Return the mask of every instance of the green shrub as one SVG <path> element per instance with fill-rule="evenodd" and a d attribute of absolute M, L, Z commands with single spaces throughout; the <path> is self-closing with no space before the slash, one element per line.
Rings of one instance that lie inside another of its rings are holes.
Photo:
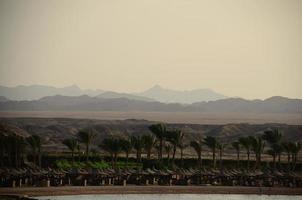
<path fill-rule="evenodd" d="M 72 165 L 72 162 L 65 159 L 60 159 L 62 160 L 56 160 L 55 162 L 55 166 L 60 169 L 68 169 L 75 168 L 73 169 L 87 168 L 104 169 L 109 168 L 111 165 L 108 163 L 104 161 L 100 161 L 92 162 L 91 161 L 87 162 L 74 162 Z"/>
<path fill-rule="evenodd" d="M 70 169 L 72 167 L 70 163 L 65 159 L 61 159 L 63 160 L 56 160 L 55 163 L 56 167 L 60 169 Z"/>

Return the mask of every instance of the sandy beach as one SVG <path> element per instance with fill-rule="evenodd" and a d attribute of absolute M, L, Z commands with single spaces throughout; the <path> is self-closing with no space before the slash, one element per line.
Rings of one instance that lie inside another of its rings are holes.
<path fill-rule="evenodd" d="M 34 187 L 12 188 L 0 188 L 0 195 L 13 195 L 34 197 L 37 196 L 52 196 L 67 195 L 100 194 L 255 194 L 278 195 L 302 195 L 302 188 L 261 187 L 243 187 L 221 186 L 103 186 L 105 187 L 97 186 L 89 186 L 85 187 L 79 186 L 65 186 L 61 187 Z"/>

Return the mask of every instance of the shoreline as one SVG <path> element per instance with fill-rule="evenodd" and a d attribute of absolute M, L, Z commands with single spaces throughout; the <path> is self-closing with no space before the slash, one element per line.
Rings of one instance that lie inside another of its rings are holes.
<path fill-rule="evenodd" d="M 12 195 L 28 197 L 49 196 L 78 195 L 101 194 L 230 194 L 263 195 L 302 195 L 302 188 L 273 187 L 257 187 L 215 186 L 133 186 L 129 185 L 129 186 L 74 186 L 48 187 L 34 187 L 12 188 L 0 188 L 0 195 Z"/>

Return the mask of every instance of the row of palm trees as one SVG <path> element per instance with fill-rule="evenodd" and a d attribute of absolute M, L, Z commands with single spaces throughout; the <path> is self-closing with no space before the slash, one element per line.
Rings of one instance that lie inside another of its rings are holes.
<path fill-rule="evenodd" d="M 234 149 L 237 155 L 237 167 L 240 167 L 240 154 L 242 150 L 246 150 L 247 160 L 246 170 L 250 170 L 251 154 L 254 154 L 255 160 L 254 169 L 260 168 L 263 153 L 273 156 L 273 168 L 276 169 L 277 159 L 278 157 L 278 166 L 281 167 L 281 157 L 282 153 L 287 153 L 288 169 L 295 169 L 297 161 L 297 156 L 302 147 L 301 142 L 287 142 L 282 140 L 282 134 L 278 129 L 266 131 L 261 135 L 242 137 L 228 145 L 219 141 L 216 137 L 208 136 L 203 139 L 199 138 L 190 142 L 189 144 L 186 144 L 184 139 L 185 135 L 181 130 L 175 129 L 169 129 L 163 124 L 155 124 L 148 127 L 152 135 L 132 136 L 129 138 L 119 138 L 113 137 L 104 139 L 99 147 L 110 154 L 112 159 L 112 166 L 116 166 L 117 157 L 120 153 L 124 152 L 126 156 L 126 162 L 128 163 L 129 154 L 135 149 L 137 162 L 141 162 L 141 156 L 144 151 L 147 155 L 147 159 L 150 159 L 153 149 L 157 149 L 157 160 L 163 160 L 163 152 L 165 151 L 167 160 L 171 162 L 173 167 L 175 159 L 176 152 L 179 148 L 181 165 L 183 167 L 183 151 L 189 146 L 194 149 L 197 155 L 198 162 L 198 166 L 202 168 L 202 158 L 203 146 L 206 146 L 212 153 L 212 157 L 213 167 L 216 168 L 216 156 L 219 155 L 219 168 L 222 168 L 223 162 L 223 156 L 225 149 L 230 147 Z M 89 147 L 90 143 L 96 135 L 91 132 L 80 132 L 79 137 L 81 142 L 85 143 L 86 147 L 86 155 L 88 161 Z M 70 139 L 63 142 L 73 151 L 78 144 L 75 139 Z M 170 157 L 170 153 L 172 153 L 172 158 Z M 264 151 L 266 147 L 267 151 L 265 152 Z"/>
<path fill-rule="evenodd" d="M 84 144 L 85 148 L 85 152 L 86 160 L 87 162 L 89 160 L 90 148 L 92 143 L 96 136 L 96 133 L 92 130 L 94 129 L 86 129 L 88 130 L 83 130 L 79 131 L 77 135 L 77 139 L 73 138 L 69 139 L 65 139 L 62 143 L 70 149 L 72 156 L 72 162 L 74 162 L 74 154 L 76 151 L 76 150 L 78 151 L 78 155 L 80 155 L 81 147 L 80 143 L 81 144 Z M 80 156 L 79 157 L 80 159 Z"/>
<path fill-rule="evenodd" d="M 35 165 L 41 166 L 42 146 L 41 138 L 37 135 L 33 135 L 29 137 L 25 138 L 21 136 L 17 135 L 0 135 L 0 166 L 12 166 L 17 167 L 21 166 L 22 163 L 24 159 L 26 150 L 26 147 L 30 147 L 32 154 L 32 158 Z M 4 160 L 6 156 L 7 160 Z"/>
<path fill-rule="evenodd" d="M 284 141 L 282 133 L 277 129 L 272 130 L 267 130 L 261 135 L 242 137 L 236 141 L 232 142 L 231 147 L 236 151 L 237 155 L 237 168 L 240 164 L 240 155 L 241 149 L 246 150 L 247 158 L 247 170 L 251 169 L 250 168 L 250 156 L 252 152 L 255 158 L 255 162 L 254 169 L 260 168 L 261 164 L 262 154 L 265 153 L 272 156 L 273 160 L 273 169 L 276 169 L 276 159 L 278 156 L 278 165 L 281 169 L 281 157 L 282 153 L 287 153 L 287 160 L 288 170 L 292 169 L 293 170 L 295 169 L 297 162 L 297 156 L 302 147 L 301 141 L 295 142 L 288 141 Z M 216 138 L 211 136 L 208 136 L 203 139 L 200 138 L 196 140 L 191 141 L 190 145 L 184 144 L 184 134 L 180 130 L 176 130 L 168 131 L 164 124 L 157 124 L 149 127 L 152 133 L 155 135 L 159 142 L 159 154 L 158 158 L 161 159 L 162 157 L 162 146 L 169 147 L 169 143 L 172 145 L 173 153 L 172 163 L 174 163 L 176 148 L 180 148 L 181 166 L 183 165 L 183 150 L 188 146 L 192 147 L 195 151 L 197 155 L 199 166 L 200 168 L 202 165 L 202 148 L 205 144 L 212 152 L 213 167 L 216 168 L 216 155 L 218 152 L 219 160 L 219 167 L 222 168 L 223 156 L 224 150 L 229 146 L 221 142 Z M 267 143 L 268 150 L 264 152 Z M 170 151 L 166 150 L 168 157 L 169 159 L 169 152 Z"/>
<path fill-rule="evenodd" d="M 237 165 L 239 165 L 240 155 L 240 151 L 242 147 L 245 150 L 247 155 L 247 168 L 249 171 L 250 165 L 250 154 L 254 152 L 256 162 L 254 168 L 260 168 L 262 154 L 265 153 L 264 150 L 267 143 L 269 149 L 265 152 L 272 157 L 273 161 L 273 168 L 276 169 L 277 167 L 277 163 L 276 159 L 278 158 L 278 166 L 281 167 L 281 155 L 286 152 L 287 156 L 287 161 L 288 169 L 295 169 L 297 161 L 297 156 L 302 147 L 301 141 L 296 142 L 284 141 L 282 133 L 277 129 L 269 130 L 265 131 L 263 135 L 252 136 L 242 137 L 232 143 L 232 147 L 236 150 L 237 154 Z"/>
<path fill-rule="evenodd" d="M 216 157 L 218 154 L 219 160 L 219 168 L 222 168 L 223 162 L 223 156 L 225 149 L 230 147 L 236 151 L 237 157 L 237 167 L 240 167 L 240 153 L 245 149 L 247 157 L 246 167 L 249 171 L 251 161 L 250 156 L 254 153 L 255 161 L 254 169 L 261 167 L 261 162 L 262 154 L 265 153 L 272 156 L 273 164 L 273 168 L 276 169 L 278 159 L 278 167 L 281 167 L 281 154 L 286 153 L 288 169 L 295 169 L 297 162 L 297 156 L 302 146 L 301 142 L 288 142 L 283 140 L 282 134 L 278 129 L 266 131 L 261 135 L 242 137 L 228 145 L 218 140 L 216 137 L 208 136 L 204 138 L 198 138 L 187 143 L 185 141 L 185 135 L 180 129 L 169 129 L 163 124 L 155 124 L 148 127 L 152 134 L 133 136 L 127 138 L 123 137 L 112 137 L 104 139 L 98 146 L 103 150 L 110 154 L 112 166 L 116 167 L 117 159 L 120 153 L 125 153 L 126 161 L 127 165 L 130 153 L 134 150 L 136 154 L 136 158 L 137 162 L 141 162 L 142 154 L 145 153 L 148 160 L 152 158 L 152 153 L 155 149 L 157 153 L 156 158 L 162 162 L 164 151 L 167 156 L 165 159 L 174 166 L 177 149 L 180 153 L 180 165 L 183 166 L 183 162 L 184 150 L 188 147 L 193 148 L 197 156 L 199 169 L 202 167 L 202 154 L 204 145 L 212 152 L 212 163 L 214 168 L 216 168 Z M 20 166 L 25 154 L 26 146 L 30 147 L 34 164 L 41 166 L 42 148 L 42 141 L 39 136 L 33 135 L 27 138 L 15 135 L 4 136 L 0 134 L 0 162 L 1 166 L 6 165 L 3 163 L 5 155 L 7 157 L 9 166 Z M 73 162 L 76 150 L 80 156 L 81 146 L 85 146 L 85 151 L 86 161 L 88 161 L 91 150 L 91 146 L 96 137 L 96 133 L 91 129 L 78 131 L 77 138 L 66 139 L 62 142 L 70 149 L 72 157 Z M 268 150 L 264 153 L 265 148 Z"/>

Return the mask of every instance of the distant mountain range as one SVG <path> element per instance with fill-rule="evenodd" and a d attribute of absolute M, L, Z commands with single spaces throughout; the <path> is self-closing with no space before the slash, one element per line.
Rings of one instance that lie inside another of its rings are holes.
<path fill-rule="evenodd" d="M 302 113 L 302 99 L 292 99 L 281 97 L 273 97 L 263 100 L 247 100 L 239 98 L 232 98 L 216 100 L 217 101 L 202 102 L 190 104 L 168 103 L 164 103 L 153 101 L 149 101 L 129 99 L 125 97 L 117 98 L 108 98 L 107 95 L 105 99 L 101 96 L 93 97 L 86 95 L 71 97 L 73 96 L 65 96 L 58 95 L 54 96 L 44 97 L 38 100 L 26 101 L 14 101 L 10 100 L 6 101 L 0 101 L 0 110 L 5 111 L 35 111 L 39 110 L 48 111 L 132 111 L 155 112 L 203 112 L 226 113 L 294 113 Z"/>
<path fill-rule="evenodd" d="M 191 90 L 181 91 L 166 89 L 158 85 L 155 85 L 155 86 L 143 92 L 139 93 L 137 93 L 137 95 L 151 98 L 156 100 L 160 102 L 169 103 L 178 103 L 189 104 L 197 102 L 206 101 L 212 101 L 220 99 L 224 99 L 227 98 L 226 96 L 213 91 L 209 89 L 201 89 Z"/>
<path fill-rule="evenodd" d="M 67 96 L 75 96 L 86 95 L 93 96 L 100 95 L 98 94 L 105 92 L 102 90 L 83 90 L 76 85 L 72 85 L 67 87 L 59 88 L 50 86 L 38 85 L 24 86 L 20 85 L 22 86 L 10 87 L 0 86 L 0 96 L 2 96 L 12 100 L 36 100 L 46 96 L 62 95 Z"/>
<path fill-rule="evenodd" d="M 156 101 L 164 103 L 173 103 L 190 104 L 195 102 L 210 101 L 227 98 L 226 96 L 213 91 L 209 89 L 199 89 L 187 91 L 180 91 L 167 89 L 163 88 L 158 85 L 139 93 L 120 93 L 111 91 L 97 90 L 84 90 L 75 85 L 70 86 L 62 88 L 58 88 L 49 86 L 37 85 L 30 86 L 26 86 L 8 87 L 0 86 L 0 96 L 2 96 L 12 100 L 37 100 L 46 96 L 53 96 L 57 95 L 68 96 L 76 96 L 87 95 L 92 97 L 105 98 L 107 99 L 112 98 L 126 98 L 132 100 L 152 101 Z"/>
<path fill-rule="evenodd" d="M 111 99 L 120 98 L 124 98 L 132 100 L 139 100 L 143 101 L 152 102 L 157 101 L 154 99 L 142 96 L 140 96 L 132 94 L 125 93 L 109 92 L 105 92 L 103 93 L 102 93 L 95 97 L 98 97 L 96 98 Z"/>
<path fill-rule="evenodd" d="M 161 86 L 157 85 L 145 91 L 138 93 L 121 93 L 109 91 L 97 90 L 81 90 L 78 86 L 74 85 L 68 87 L 60 88 L 38 85 L 28 86 L 6 87 L 0 86 L 0 110 L 5 111 L 13 110 L 14 111 L 51 110 L 70 111 L 136 111 L 157 112 L 161 111 L 166 112 L 206 112 L 225 113 L 229 112 L 240 113 L 302 113 L 302 99 L 291 99 L 279 96 L 273 97 L 263 100 L 248 100 L 240 98 L 229 98 L 221 94 L 215 92 L 209 89 L 201 89 L 186 91 L 179 91 L 162 88 Z"/>

